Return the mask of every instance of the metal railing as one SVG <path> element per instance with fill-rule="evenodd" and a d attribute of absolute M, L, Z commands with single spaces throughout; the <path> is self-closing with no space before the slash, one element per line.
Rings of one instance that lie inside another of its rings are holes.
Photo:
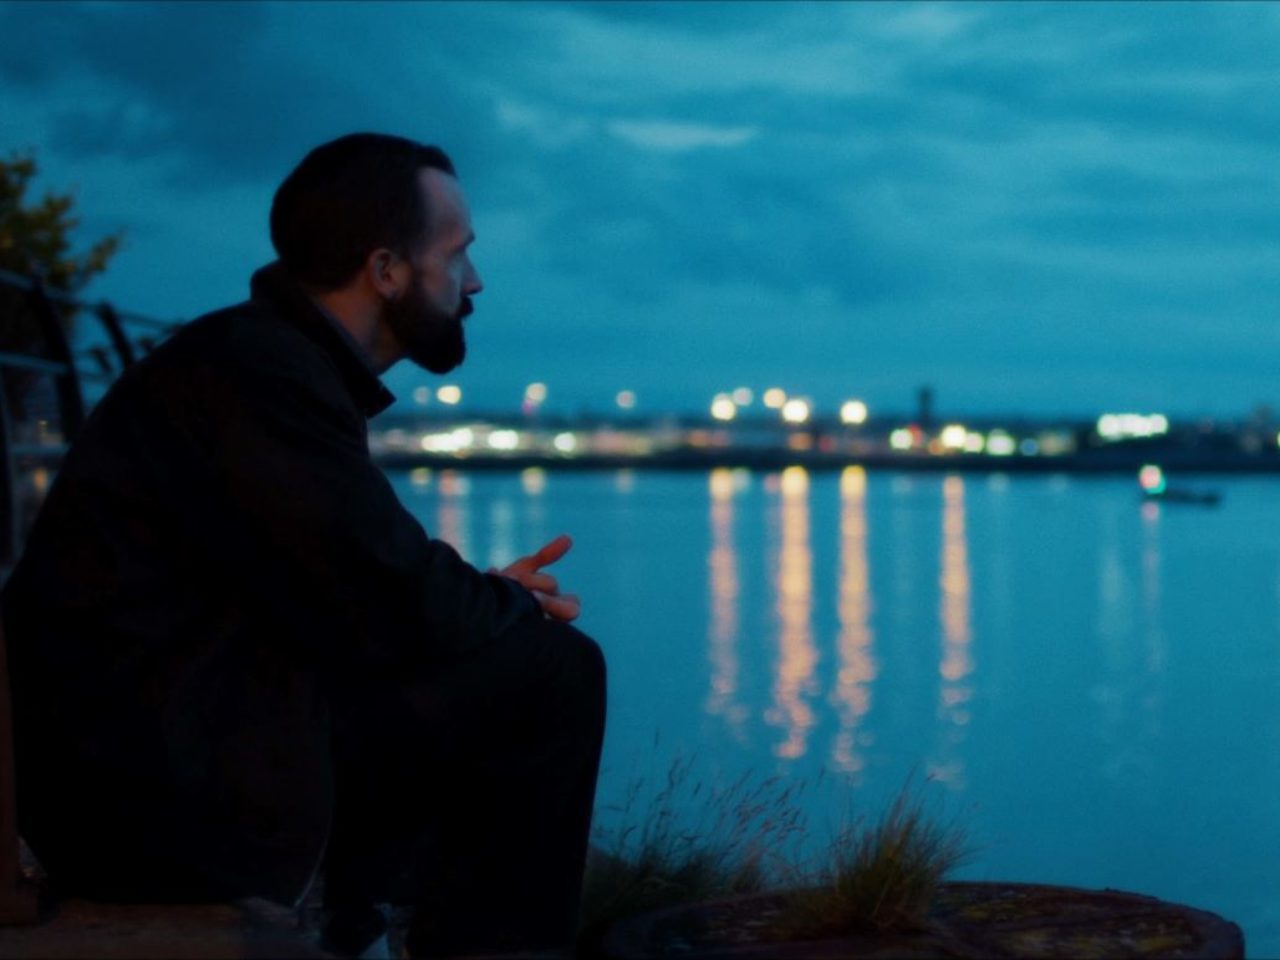
<path fill-rule="evenodd" d="M 52 477 L 75 434 L 79 431 L 90 403 L 86 396 L 86 384 L 107 385 L 177 327 L 177 323 L 121 312 L 106 302 L 90 304 L 48 287 L 39 278 L 0 270 L 0 584 L 16 560 Z M 84 315 L 95 319 L 101 342 L 73 348 L 66 320 Z"/>

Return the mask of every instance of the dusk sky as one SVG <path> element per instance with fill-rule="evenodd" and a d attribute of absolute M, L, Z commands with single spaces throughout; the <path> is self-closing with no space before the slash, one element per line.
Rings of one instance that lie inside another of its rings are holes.
<path fill-rule="evenodd" d="M 85 241 L 122 229 L 126 246 L 88 295 L 161 318 L 186 318 L 245 298 L 250 272 L 272 258 L 265 219 L 274 187 L 311 146 L 355 129 L 392 132 L 439 144 L 453 155 L 475 216 L 474 258 L 487 285 L 469 322 L 469 362 L 441 381 L 402 363 L 386 379 L 406 404 L 418 384 L 458 383 L 470 409 L 515 408 L 530 381 L 547 383 L 549 410 L 611 409 L 618 390 L 635 390 L 639 411 L 705 411 L 716 391 L 779 386 L 829 412 L 854 397 L 878 412 L 913 410 L 918 386 L 932 384 L 939 414 L 1154 412 L 1246 416 L 1259 404 L 1280 405 L 1280 3 L 521 3 L 0 3 L 0 151 L 33 150 L 42 168 L 40 187 L 76 193 Z"/>

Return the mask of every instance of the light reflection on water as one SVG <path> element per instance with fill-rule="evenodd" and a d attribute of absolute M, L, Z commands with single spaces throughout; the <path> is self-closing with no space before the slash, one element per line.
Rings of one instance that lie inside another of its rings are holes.
<path fill-rule="evenodd" d="M 1227 494 L 1217 510 L 1140 503 L 1130 479 L 869 474 L 852 467 L 841 474 L 564 474 L 560 473 L 392 475 L 398 492 L 431 533 L 450 541 L 478 566 L 500 565 L 563 532 L 574 534 L 576 547 L 555 571 L 564 586 L 584 596 L 583 628 L 602 642 L 610 662 L 610 723 L 600 792 L 605 803 L 638 769 L 660 774 L 670 755 L 696 753 L 709 775 L 731 779 L 744 770 L 814 781 L 827 772 L 828 792 L 814 792 L 813 819 L 820 821 L 852 796 L 874 813 L 912 771 L 931 774 L 982 850 L 963 876 L 1133 889 L 1218 911 L 1244 925 L 1251 955 L 1280 955 L 1280 870 L 1270 852 L 1280 848 L 1280 821 L 1272 800 L 1280 790 L 1280 521 L 1273 481 L 1263 478 L 1215 481 Z"/>

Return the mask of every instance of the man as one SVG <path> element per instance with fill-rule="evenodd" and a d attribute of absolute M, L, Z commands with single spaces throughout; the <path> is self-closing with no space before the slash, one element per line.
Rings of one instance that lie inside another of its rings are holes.
<path fill-rule="evenodd" d="M 365 420 L 393 401 L 377 376 L 403 357 L 437 373 L 453 369 L 465 358 L 464 320 L 482 283 L 469 258 L 472 222 L 452 164 L 441 150 L 394 137 L 358 133 L 318 147 L 284 180 L 273 201 L 270 233 L 280 260 L 254 274 L 249 301 L 191 322 L 122 378 L 96 408 L 65 460 L 2 599 L 12 674 L 20 826 L 59 890 L 93 897 L 142 900 L 261 897 L 297 904 L 323 869 L 330 949 L 358 954 L 385 933 L 385 902 L 416 904 L 409 952 L 435 956 L 505 948 L 565 948 L 573 934 L 604 722 L 604 665 L 598 646 L 570 625 L 580 607 L 544 570 L 570 547 L 565 536 L 500 572 L 481 573 L 420 528 L 368 456 Z"/>

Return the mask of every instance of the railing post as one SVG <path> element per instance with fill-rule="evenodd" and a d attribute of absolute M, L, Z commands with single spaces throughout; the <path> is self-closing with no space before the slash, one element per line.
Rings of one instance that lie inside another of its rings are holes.
<path fill-rule="evenodd" d="M 124 370 L 128 368 L 136 361 L 132 345 L 125 335 L 117 312 L 109 303 L 103 302 L 96 308 L 95 312 L 105 328 Z"/>
<path fill-rule="evenodd" d="M 79 429 L 84 419 L 83 398 L 78 374 L 67 336 L 55 307 L 46 292 L 40 277 L 35 277 L 30 291 L 31 301 L 38 319 L 41 324 L 49 358 L 65 366 L 65 373 L 56 378 L 62 433 L 65 441 L 70 442 Z"/>
<path fill-rule="evenodd" d="M 0 586 L 2 586 L 8 569 L 16 562 L 18 550 L 17 535 L 17 505 L 16 501 L 17 483 L 13 450 L 13 438 L 8 408 L 7 393 L 3 366 L 0 366 Z"/>

